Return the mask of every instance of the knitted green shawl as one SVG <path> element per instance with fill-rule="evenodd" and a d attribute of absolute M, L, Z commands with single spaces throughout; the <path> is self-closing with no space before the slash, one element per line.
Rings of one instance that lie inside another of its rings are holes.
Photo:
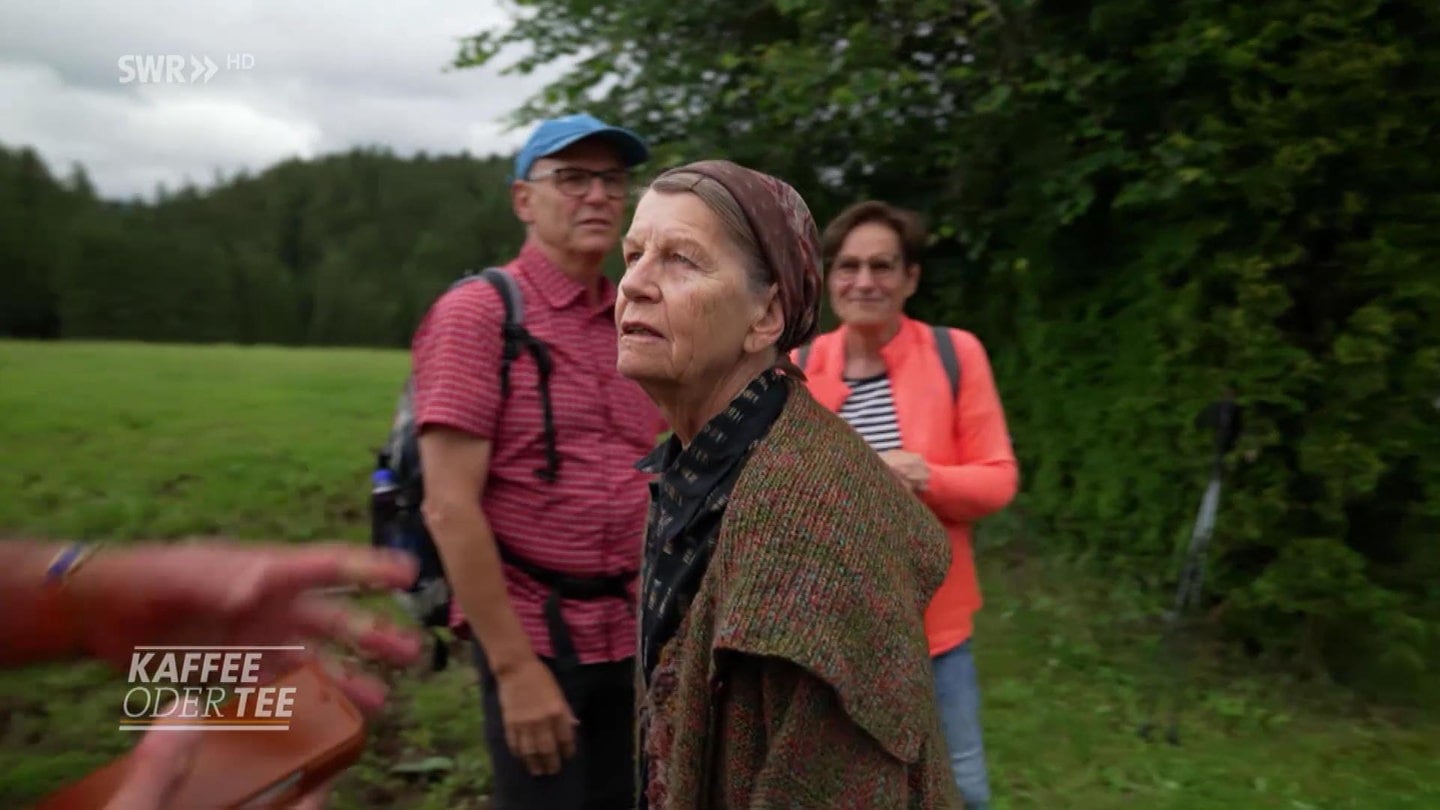
<path fill-rule="evenodd" d="M 789 380 L 792 387 L 786 407 L 748 461 L 735 486 L 709 570 L 681 627 L 663 652 L 657 671 L 668 671 L 641 700 L 641 722 L 647 722 L 667 807 L 700 807 L 716 781 L 736 778 L 736 774 L 711 774 L 716 731 L 711 698 L 724 681 L 723 657 L 729 652 L 788 660 L 831 686 L 844 713 L 899 762 L 943 768 L 943 753 L 923 621 L 925 607 L 945 576 L 951 553 L 944 529 L 929 510 L 907 491 L 853 429 L 816 402 L 804 387 Z M 844 767 L 844 763 L 824 763 L 825 740 L 816 740 L 815 768 Z"/>

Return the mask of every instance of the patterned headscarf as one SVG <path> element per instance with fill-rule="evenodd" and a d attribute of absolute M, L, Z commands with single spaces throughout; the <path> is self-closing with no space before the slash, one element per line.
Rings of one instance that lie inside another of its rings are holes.
<path fill-rule="evenodd" d="M 660 177 L 679 172 L 691 172 L 710 178 L 725 188 L 737 202 L 758 242 L 776 282 L 785 325 L 777 346 L 781 354 L 780 365 L 793 374 L 800 372 L 787 360 L 790 351 L 809 342 L 818 331 L 820 295 L 822 284 L 818 228 L 804 200 L 790 185 L 774 177 L 722 160 L 705 160 L 668 170 Z"/>

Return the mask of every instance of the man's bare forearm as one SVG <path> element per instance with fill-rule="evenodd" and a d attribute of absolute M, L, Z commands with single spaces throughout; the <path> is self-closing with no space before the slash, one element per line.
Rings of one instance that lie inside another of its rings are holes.
<path fill-rule="evenodd" d="M 499 676 L 535 654 L 507 594 L 494 535 L 479 505 L 473 502 L 464 504 L 450 502 L 433 505 L 427 504 L 426 519 L 444 562 L 453 593 L 469 626 L 483 649 L 490 668 Z"/>

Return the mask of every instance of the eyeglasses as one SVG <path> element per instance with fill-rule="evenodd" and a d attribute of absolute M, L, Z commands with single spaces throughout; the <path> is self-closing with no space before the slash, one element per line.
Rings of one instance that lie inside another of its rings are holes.
<path fill-rule="evenodd" d="M 528 179 L 531 183 L 551 178 L 555 186 L 562 194 L 572 197 L 582 197 L 593 187 L 594 180 L 598 178 L 607 197 L 617 199 L 627 196 L 631 189 L 629 172 L 622 170 L 595 171 L 574 167 L 561 167 Z"/>
<path fill-rule="evenodd" d="M 863 267 L 868 267 L 875 278 L 889 278 L 903 268 L 903 258 L 897 257 L 872 258 L 868 260 L 861 260 L 848 257 L 835 262 L 831 270 L 832 274 L 847 278 L 852 278 L 858 275 Z"/>

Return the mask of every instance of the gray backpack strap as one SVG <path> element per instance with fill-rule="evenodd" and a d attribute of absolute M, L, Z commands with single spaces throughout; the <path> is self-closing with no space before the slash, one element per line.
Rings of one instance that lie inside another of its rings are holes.
<path fill-rule="evenodd" d="M 500 294 L 505 310 L 505 324 L 517 326 L 524 324 L 524 308 L 523 295 L 514 279 L 501 267 L 488 267 L 479 272 L 467 271 L 449 287 L 452 290 L 473 282 L 482 280 L 488 282 Z"/>
<path fill-rule="evenodd" d="M 524 302 L 522 293 L 512 276 L 500 267 L 488 267 L 477 276 L 483 279 L 492 285 L 500 295 L 504 304 L 506 314 L 505 323 L 509 326 L 519 326 L 523 324 L 524 318 Z"/>
<path fill-rule="evenodd" d="M 805 370 L 813 343 L 807 343 L 799 348 L 798 360 L 797 365 L 803 371 Z"/>
<path fill-rule="evenodd" d="M 932 329 L 938 353 L 947 375 L 950 385 L 952 403 L 958 398 L 961 374 L 960 364 L 951 337 L 949 328 L 941 325 L 933 325 Z"/>
<path fill-rule="evenodd" d="M 509 368 L 523 350 L 531 355 L 537 367 L 539 393 L 541 401 L 547 461 L 545 466 L 534 471 L 541 480 L 553 483 L 556 479 L 560 461 L 556 447 L 554 416 L 549 390 L 549 382 L 553 364 L 548 346 L 528 332 L 524 326 L 524 305 L 523 296 L 517 283 L 511 275 L 499 267 L 488 267 L 477 276 L 487 282 L 499 292 L 505 308 L 505 321 L 502 328 L 503 348 L 501 371 L 501 385 L 502 397 L 509 397 Z"/>

